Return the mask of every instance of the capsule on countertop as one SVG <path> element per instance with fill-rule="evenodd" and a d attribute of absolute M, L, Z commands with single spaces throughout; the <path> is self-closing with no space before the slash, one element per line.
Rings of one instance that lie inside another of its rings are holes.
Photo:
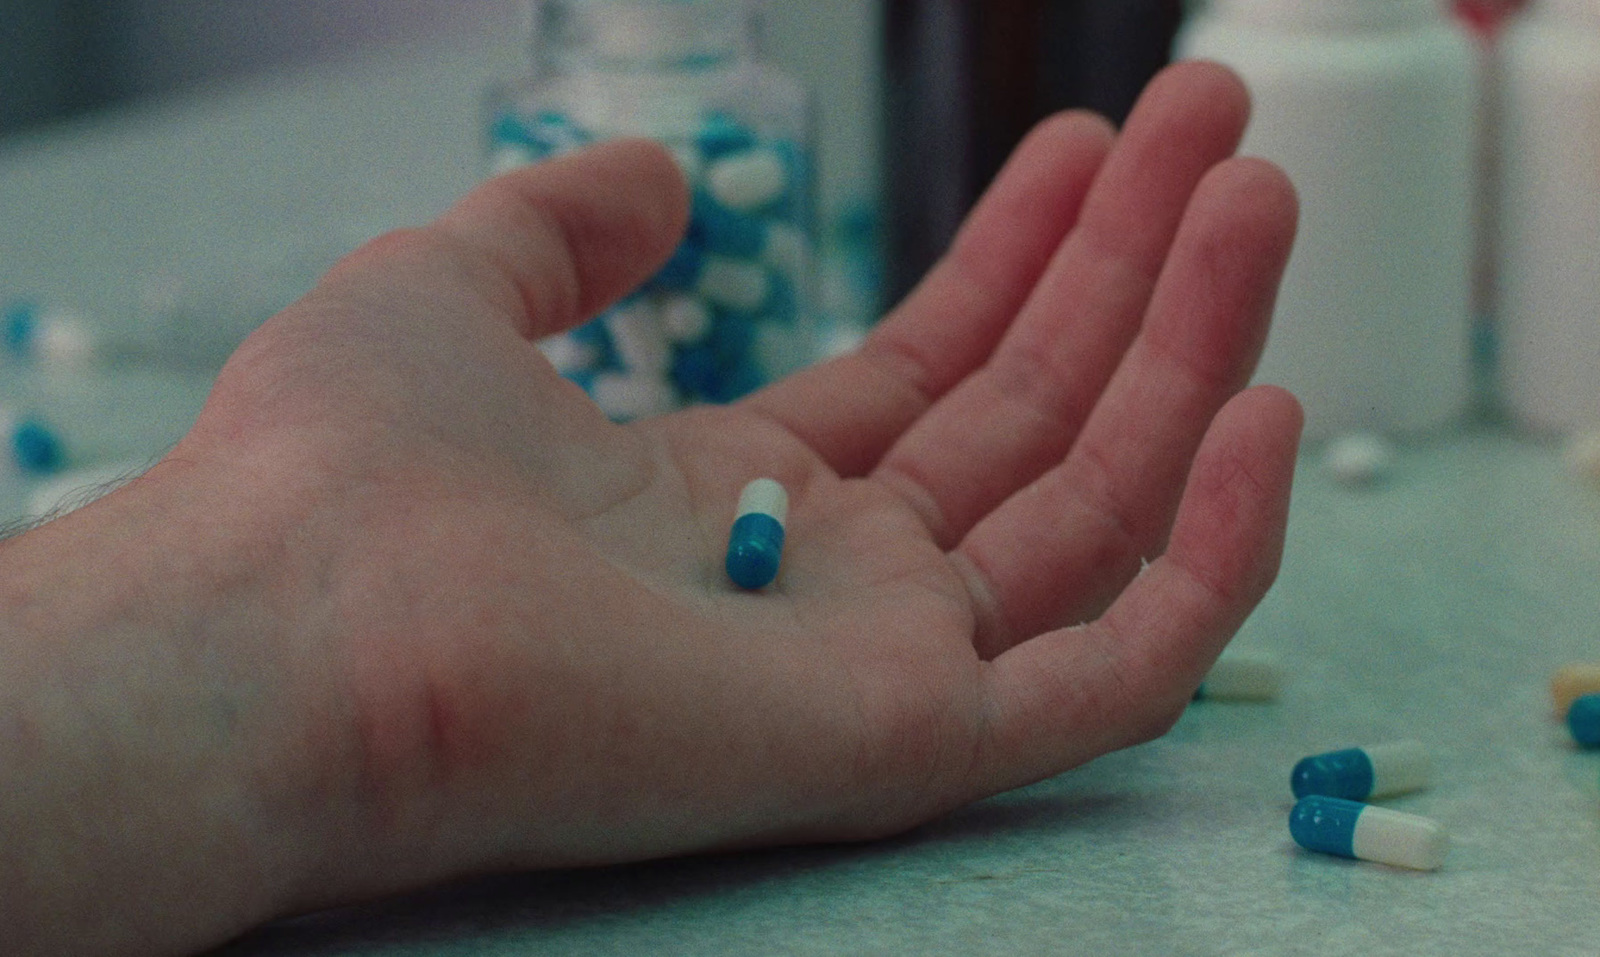
<path fill-rule="evenodd" d="M 1194 695 L 1195 700 L 1269 701 L 1278 698 L 1283 680 L 1283 670 L 1276 661 L 1268 657 L 1240 653 L 1224 654 L 1217 660 Z"/>
<path fill-rule="evenodd" d="M 1567 712 L 1566 719 L 1569 730 L 1575 742 L 1584 747 L 1589 748 L 1600 746 L 1600 693 L 1582 695 L 1573 700 Z"/>
<path fill-rule="evenodd" d="M 781 560 L 785 537 L 785 524 L 788 508 L 788 496 L 782 485 L 768 477 L 750 482 L 741 494 L 734 524 L 731 531 L 725 566 L 729 578 L 742 589 L 758 590 L 771 583 L 776 577 Z"/>
<path fill-rule="evenodd" d="M 1574 663 L 1561 667 L 1551 679 L 1551 692 L 1555 715 L 1558 720 L 1565 720 L 1569 709 L 1574 700 L 1584 695 L 1600 693 L 1600 663 Z"/>
<path fill-rule="evenodd" d="M 1448 834 L 1442 825 L 1432 819 L 1334 797 L 1312 795 L 1300 799 L 1291 812 L 1289 823 L 1291 835 L 1300 846 L 1313 851 L 1419 870 L 1435 870 L 1441 866 L 1449 850 Z"/>
<path fill-rule="evenodd" d="M 1427 787 L 1431 776 L 1431 759 L 1423 744 L 1412 739 L 1367 747 L 1346 749 L 1307 757 L 1297 763 L 1291 772 L 1291 787 L 1296 798 L 1317 795 L 1361 801 L 1403 794 Z"/>
<path fill-rule="evenodd" d="M 0 405 L 0 442 L 5 446 L 0 455 L 0 473 L 13 469 L 29 477 L 52 475 L 62 470 L 67 464 L 64 444 L 56 429 L 36 417 L 18 414 Z"/>

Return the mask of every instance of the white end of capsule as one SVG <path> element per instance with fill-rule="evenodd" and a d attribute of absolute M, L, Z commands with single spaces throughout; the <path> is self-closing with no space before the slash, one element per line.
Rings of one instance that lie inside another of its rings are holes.
<path fill-rule="evenodd" d="M 770 516 L 780 525 L 786 525 L 789 502 L 787 492 L 781 484 L 771 478 L 761 478 L 750 482 L 741 493 L 738 503 L 735 520 L 753 514 L 760 514 Z"/>
<path fill-rule="evenodd" d="M 1199 699 L 1247 701 L 1271 701 L 1278 699 L 1284 679 L 1283 668 L 1276 660 L 1268 656 L 1243 653 L 1230 653 L 1219 658 L 1207 674 L 1197 694 Z"/>
<path fill-rule="evenodd" d="M 1440 823 L 1431 819 L 1382 807 L 1368 806 L 1360 813 L 1352 840 L 1354 855 L 1359 859 L 1424 871 L 1436 870 L 1443 864 L 1450 846 L 1448 833 Z"/>
<path fill-rule="evenodd" d="M 1427 788 L 1431 784 L 1432 762 L 1429 752 L 1421 742 L 1414 740 L 1402 740 L 1363 748 L 1372 766 L 1373 788 L 1369 800 L 1409 793 Z"/>

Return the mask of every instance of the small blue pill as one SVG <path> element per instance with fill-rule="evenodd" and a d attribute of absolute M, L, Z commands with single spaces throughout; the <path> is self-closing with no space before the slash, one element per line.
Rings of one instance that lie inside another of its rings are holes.
<path fill-rule="evenodd" d="M 758 479 L 748 484 L 741 494 L 735 519 L 730 535 L 725 564 L 726 573 L 736 586 L 747 590 L 759 590 L 772 582 L 777 576 L 783 551 L 788 503 L 787 492 L 773 479 Z"/>
<path fill-rule="evenodd" d="M 49 474 L 60 470 L 65 465 L 65 454 L 61 441 L 53 430 L 37 420 L 25 420 L 17 424 L 11 438 L 12 451 L 18 467 L 24 472 L 37 475 Z"/>
<path fill-rule="evenodd" d="M 1588 694 L 1575 698 L 1569 708 L 1567 716 L 1568 728 L 1575 742 L 1586 748 L 1600 747 L 1600 694 Z"/>

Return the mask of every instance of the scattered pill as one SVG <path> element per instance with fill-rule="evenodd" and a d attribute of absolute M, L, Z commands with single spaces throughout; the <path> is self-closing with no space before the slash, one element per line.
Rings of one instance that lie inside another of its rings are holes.
<path fill-rule="evenodd" d="M 17 414 L 0 408 L 0 438 L 4 441 L 5 455 L 11 467 L 28 476 L 44 476 L 59 472 L 66 464 L 65 446 L 56 430 L 38 418 Z"/>
<path fill-rule="evenodd" d="M 1442 825 L 1432 819 L 1335 797 L 1312 795 L 1300 799 L 1291 812 L 1289 824 L 1292 837 L 1302 847 L 1312 851 L 1418 870 L 1435 870 L 1442 865 L 1449 849 L 1448 834 Z"/>
<path fill-rule="evenodd" d="M 1589 748 L 1600 746 L 1600 694 L 1586 694 L 1573 699 L 1567 712 L 1566 721 L 1570 732 L 1575 742 L 1584 747 Z"/>
<path fill-rule="evenodd" d="M 1555 715 L 1558 720 L 1565 720 L 1569 709 L 1574 700 L 1584 695 L 1600 693 L 1600 663 L 1573 663 L 1560 668 L 1553 677 L 1551 683 L 1551 692 Z"/>
<path fill-rule="evenodd" d="M 1346 749 L 1307 757 L 1297 763 L 1291 773 L 1291 788 L 1297 799 L 1312 795 L 1328 796 L 1360 801 L 1403 794 L 1427 787 L 1431 776 L 1432 762 L 1426 749 L 1419 741 L 1406 740 L 1371 746 Z"/>
<path fill-rule="evenodd" d="M 1591 429 L 1577 432 L 1569 436 L 1562 451 L 1562 460 L 1569 472 L 1579 478 L 1592 482 L 1600 482 L 1600 429 Z"/>
<path fill-rule="evenodd" d="M 774 480 L 763 478 L 749 483 L 741 494 L 730 536 L 725 565 L 728 576 L 739 587 L 748 590 L 758 590 L 772 582 L 777 575 L 784 545 L 788 498 L 784 487 Z"/>
<path fill-rule="evenodd" d="M 28 299 L 8 304 L 0 315 L 0 340 L 6 353 L 16 360 L 63 366 L 83 366 L 94 359 L 98 343 L 96 333 L 87 318 L 72 312 L 46 309 Z"/>
<path fill-rule="evenodd" d="M 1392 446 L 1385 438 L 1373 433 L 1355 432 L 1332 439 L 1325 448 L 1322 461 L 1326 470 L 1336 481 L 1349 486 L 1370 485 L 1386 477 L 1391 468 L 1394 455 Z"/>
<path fill-rule="evenodd" d="M 1269 701 L 1278 697 L 1283 681 L 1283 671 L 1277 661 L 1268 657 L 1243 653 L 1225 654 L 1217 660 L 1194 695 L 1196 700 Z"/>

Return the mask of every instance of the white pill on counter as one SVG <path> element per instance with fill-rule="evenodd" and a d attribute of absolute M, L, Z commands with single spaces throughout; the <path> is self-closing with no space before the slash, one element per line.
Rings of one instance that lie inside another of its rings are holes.
<path fill-rule="evenodd" d="M 775 150 L 757 148 L 743 151 L 718 160 L 710 165 L 706 174 L 707 183 L 713 196 L 730 209 L 745 211 L 757 210 L 771 203 L 784 194 L 788 184 L 788 170 L 782 157 Z"/>
<path fill-rule="evenodd" d="M 1225 654 L 1217 660 L 1194 695 L 1197 700 L 1269 701 L 1278 698 L 1283 681 L 1283 670 L 1276 660 L 1268 656 L 1241 652 Z"/>
<path fill-rule="evenodd" d="M 1569 472 L 1575 476 L 1588 481 L 1600 483 L 1600 430 L 1576 432 L 1567 439 L 1562 452 L 1562 460 Z"/>
<path fill-rule="evenodd" d="M 1290 814 L 1290 829 L 1293 839 L 1308 850 L 1424 871 L 1436 870 L 1443 864 L 1450 846 L 1448 833 L 1439 822 L 1424 817 L 1338 798 L 1314 795 L 1300 799 Z"/>
<path fill-rule="evenodd" d="M 1322 462 L 1325 469 L 1336 481 L 1349 486 L 1370 485 L 1386 477 L 1392 467 L 1394 455 L 1392 444 L 1382 436 L 1367 432 L 1354 432 L 1332 439 L 1323 450 Z"/>

